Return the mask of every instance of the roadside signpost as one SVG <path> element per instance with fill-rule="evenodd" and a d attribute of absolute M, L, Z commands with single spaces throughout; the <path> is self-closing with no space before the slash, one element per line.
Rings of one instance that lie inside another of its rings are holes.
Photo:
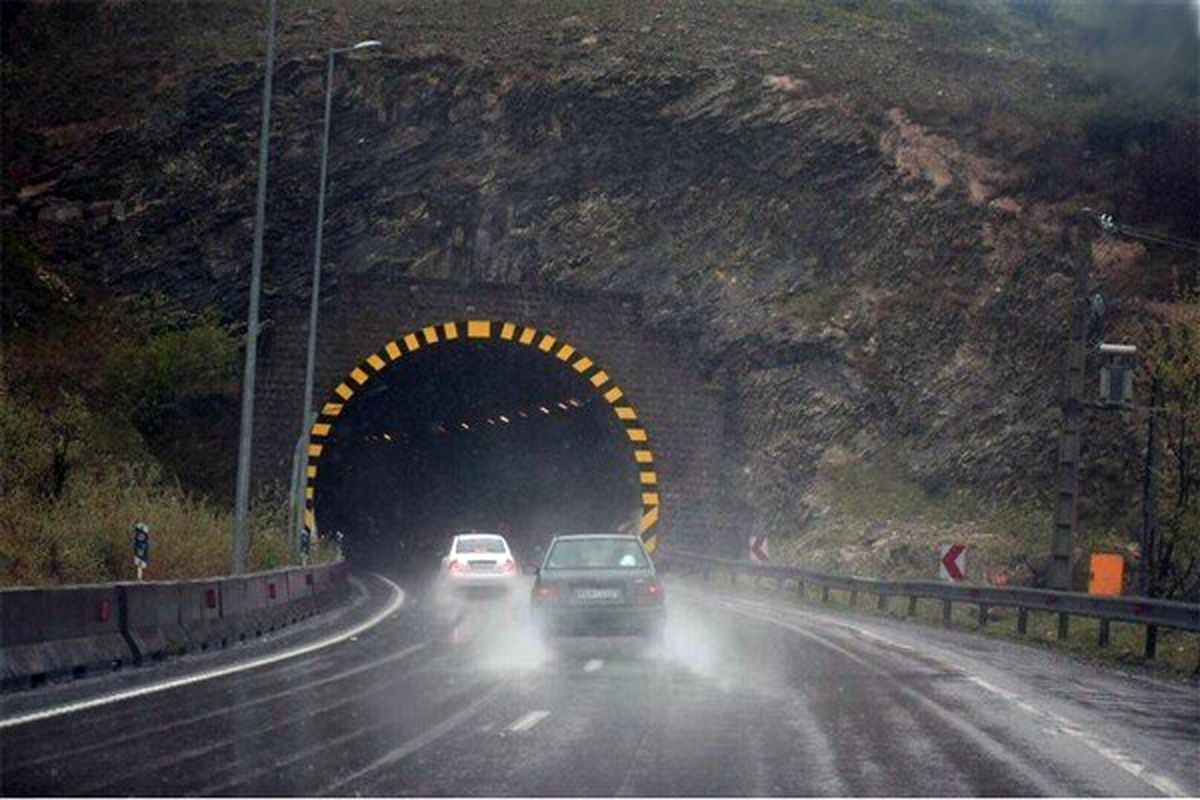
<path fill-rule="evenodd" d="M 749 556 L 751 561 L 759 563 L 767 563 L 770 559 L 769 555 L 768 538 L 766 534 L 755 536 L 751 536 L 748 541 L 749 545 Z"/>
<path fill-rule="evenodd" d="M 311 535 L 307 528 L 303 528 L 300 533 L 300 547 L 301 561 L 303 566 L 307 566 L 311 547 Z"/>
<path fill-rule="evenodd" d="M 941 580 L 955 583 L 963 581 L 966 576 L 966 546 L 959 544 L 943 545 L 940 550 L 939 576 Z"/>
<path fill-rule="evenodd" d="M 143 571 L 149 564 L 150 536 L 149 526 L 144 523 L 138 522 L 133 527 L 133 543 L 134 563 L 137 570 L 137 579 L 140 583 L 143 578 Z"/>

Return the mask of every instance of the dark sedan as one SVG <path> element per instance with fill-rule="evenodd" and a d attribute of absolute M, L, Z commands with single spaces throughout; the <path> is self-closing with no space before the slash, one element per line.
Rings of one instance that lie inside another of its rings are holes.
<path fill-rule="evenodd" d="M 638 537 L 604 534 L 557 536 L 551 544 L 537 573 L 532 593 L 532 611 L 534 622 L 543 633 L 554 635 L 641 635 L 655 638 L 661 635 L 665 619 L 664 591 L 651 560 Z"/>

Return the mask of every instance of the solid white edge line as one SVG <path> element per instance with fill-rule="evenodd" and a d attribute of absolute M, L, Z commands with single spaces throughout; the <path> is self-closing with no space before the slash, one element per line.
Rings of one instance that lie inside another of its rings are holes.
<path fill-rule="evenodd" d="M 1039 708 L 1019 698 L 1016 694 L 1003 689 L 981 678 L 966 673 L 957 666 L 927 653 L 936 661 L 948 667 L 982 689 L 1012 703 L 1033 717 L 1053 724 L 1058 731 L 1074 738 L 1112 764 L 1168 796 L 1187 797 L 1189 793 L 1169 777 L 1153 772 L 1135 758 L 1089 734 L 1066 718 L 1048 710 Z M 913 648 L 846 622 L 829 619 L 823 615 L 800 611 L 801 615 L 819 624 L 827 624 L 852 631 L 879 642 L 909 650 Z M 755 616 L 733 602 L 722 602 L 723 598 L 716 600 L 715 605 L 730 611 Z M 748 601 L 747 605 L 760 609 L 760 613 L 777 610 L 798 611 L 795 609 L 775 609 L 768 603 Z M 788 624 L 771 618 L 759 616 L 760 620 L 789 628 Z M 691 594 L 703 601 L 714 602 L 713 598 L 685 590 L 685 594 Z M 741 598 L 728 597 L 735 601 Z"/>
<path fill-rule="evenodd" d="M 391 599 L 385 608 L 366 620 L 344 631 L 309 644 L 296 647 L 282 652 L 240 663 L 191 675 L 118 692 L 108 695 L 49 708 L 12 717 L 0 719 L 0 730 L 51 718 L 65 715 L 202 682 L 257 668 L 310 653 L 337 644 L 374 627 L 401 608 L 405 598 L 404 591 L 396 584 L 382 575 L 370 573 L 388 585 L 392 591 Z"/>
<path fill-rule="evenodd" d="M 546 710 L 536 710 L 530 712 L 513 722 L 507 729 L 512 732 L 521 732 L 526 731 L 532 728 L 550 715 L 550 711 Z"/>

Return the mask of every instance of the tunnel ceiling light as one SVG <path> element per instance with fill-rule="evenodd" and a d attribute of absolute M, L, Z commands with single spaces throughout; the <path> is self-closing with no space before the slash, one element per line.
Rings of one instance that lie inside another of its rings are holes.
<path fill-rule="evenodd" d="M 501 415 L 499 418 L 502 422 L 506 424 L 510 422 L 510 420 L 507 416 Z"/>
<path fill-rule="evenodd" d="M 386 441 L 391 442 L 392 438 L 387 432 L 383 433 L 383 437 Z"/>
<path fill-rule="evenodd" d="M 545 414 L 548 415 L 551 413 L 549 409 L 548 408 L 544 406 L 539 406 L 540 410 Z"/>
<path fill-rule="evenodd" d="M 470 426 L 465 422 L 461 422 L 463 423 L 460 423 L 460 427 L 464 430 L 470 430 Z"/>
<path fill-rule="evenodd" d="M 581 406 L 581 403 L 575 398 L 570 398 L 567 402 L 572 406 L 577 408 Z"/>
<path fill-rule="evenodd" d="M 569 408 L 564 403 L 560 402 L 557 403 L 557 404 L 559 408 L 563 410 L 567 410 Z"/>

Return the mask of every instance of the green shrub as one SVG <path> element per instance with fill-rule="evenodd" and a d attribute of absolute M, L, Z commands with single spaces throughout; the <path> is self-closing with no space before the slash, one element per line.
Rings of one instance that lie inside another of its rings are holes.
<path fill-rule="evenodd" d="M 167 413 L 186 400 L 221 393 L 226 389 L 234 375 L 238 342 L 228 331 L 209 318 L 188 327 L 157 332 L 144 341 L 126 341 L 112 350 L 106 366 L 106 385 L 108 392 L 126 406 L 133 421 L 144 432 L 156 432 Z"/>
<path fill-rule="evenodd" d="M 232 536 L 232 515 L 208 501 L 163 483 L 155 469 L 125 467 L 116 468 L 95 480 L 74 482 L 57 501 L 23 494 L 0 498 L 0 586 L 72 584 L 134 579 L 131 526 L 140 520 L 151 527 L 151 564 L 144 577 L 150 580 L 175 580 L 224 575 L 229 573 Z M 251 546 L 247 563 L 252 571 L 275 569 L 294 562 L 291 546 L 278 510 L 264 498 L 251 521 Z M 330 561 L 335 555 L 333 548 L 322 543 L 314 554 L 314 562 Z"/>

